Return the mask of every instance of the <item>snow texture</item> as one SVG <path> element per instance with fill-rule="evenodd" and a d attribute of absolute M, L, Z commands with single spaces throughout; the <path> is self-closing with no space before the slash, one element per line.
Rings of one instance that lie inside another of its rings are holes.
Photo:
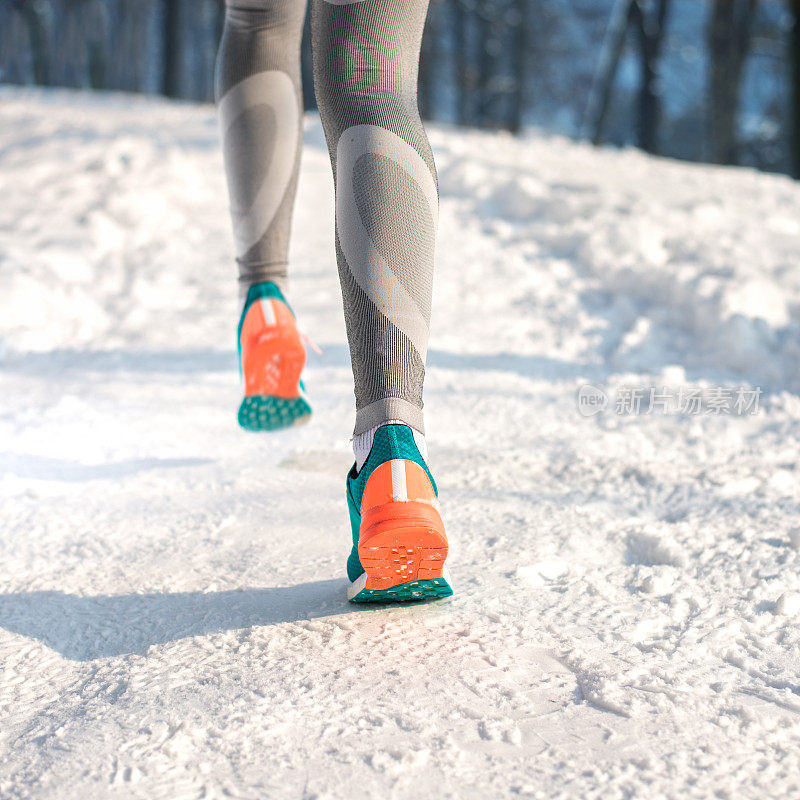
<path fill-rule="evenodd" d="M 264 437 L 236 428 L 235 329 L 238 311 L 224 183 L 213 109 L 141 98 L 2 90 L 0 171 L 0 794 L 2 798 L 432 798 L 790 798 L 800 794 L 800 186 L 783 177 L 660 161 L 632 151 L 598 150 L 557 138 L 525 139 L 433 127 L 442 201 L 426 411 L 431 466 L 440 484 L 457 593 L 451 601 L 415 607 L 365 608 L 346 604 L 344 563 L 350 544 L 344 493 L 353 412 L 352 385 L 333 250 L 332 183 L 319 120 L 309 115 L 294 234 L 291 296 L 304 328 L 324 349 L 310 356 L 306 380 L 316 415 L 307 427 Z M 762 387 L 757 414 L 616 413 L 578 414 L 575 392 L 588 381 L 612 394 L 621 386 Z"/>

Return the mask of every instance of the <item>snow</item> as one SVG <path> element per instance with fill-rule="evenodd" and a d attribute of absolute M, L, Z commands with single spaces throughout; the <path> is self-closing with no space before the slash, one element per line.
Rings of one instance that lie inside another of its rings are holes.
<path fill-rule="evenodd" d="M 319 120 L 309 115 L 292 254 L 292 298 L 304 328 L 324 350 L 310 355 L 307 382 L 316 412 L 309 426 L 267 437 L 247 435 L 235 425 L 237 303 L 223 175 L 212 108 L 142 98 L 4 89 L 0 175 L 0 797 L 7 798 L 299 798 L 448 797 L 619 798 L 792 797 L 800 793 L 800 269 L 800 184 L 755 172 L 671 163 L 631 151 L 599 150 L 557 138 L 524 139 L 436 127 L 430 133 L 440 169 L 442 204 L 426 407 L 431 466 L 440 483 L 457 594 L 451 601 L 417 607 L 359 608 L 345 603 L 344 561 L 350 545 L 343 490 L 351 458 L 352 386 L 333 252 L 332 183 Z M 612 398 L 626 387 L 763 389 L 756 413 L 675 413 L 577 413 L 576 394 L 589 381 Z"/>

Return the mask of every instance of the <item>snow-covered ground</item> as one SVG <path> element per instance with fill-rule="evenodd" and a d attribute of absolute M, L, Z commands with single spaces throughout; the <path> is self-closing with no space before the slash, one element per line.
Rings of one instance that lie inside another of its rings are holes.
<path fill-rule="evenodd" d="M 497 798 L 789 798 L 800 791 L 800 185 L 778 177 L 654 160 L 636 152 L 599 151 L 559 139 L 525 140 L 437 128 L 430 131 L 440 170 L 442 204 L 427 401 L 430 452 L 451 538 L 456 597 L 436 605 L 390 608 L 350 607 L 345 601 L 344 560 L 350 546 L 343 491 L 353 413 L 351 379 L 332 244 L 332 183 L 318 119 L 310 116 L 295 226 L 292 298 L 305 329 L 324 349 L 310 358 L 306 380 L 317 411 L 310 426 L 266 437 L 237 429 L 236 298 L 223 176 L 212 109 L 137 98 L 1 91 L 0 127 L 0 798 L 23 798 Z M 614 403 L 652 386 L 674 397 L 702 389 L 702 412 L 618 413 Z M 753 396 L 759 386 L 758 414 L 715 414 L 721 392 Z M 610 396 L 606 410 L 584 417 L 575 396 L 588 381 Z"/>

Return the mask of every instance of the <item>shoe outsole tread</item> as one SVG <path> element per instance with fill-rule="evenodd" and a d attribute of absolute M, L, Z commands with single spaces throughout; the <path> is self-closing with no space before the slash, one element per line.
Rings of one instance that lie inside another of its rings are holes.
<path fill-rule="evenodd" d="M 447 575 L 438 578 L 418 580 L 396 585 L 385 589 L 373 590 L 362 588 L 349 599 L 352 603 L 390 603 L 440 600 L 453 595 L 453 589 Z M 359 581 L 355 581 L 353 587 L 357 585 Z"/>
<path fill-rule="evenodd" d="M 274 431 L 301 425 L 308 421 L 312 413 L 310 405 L 304 397 L 292 398 L 285 398 L 263 395 L 244 396 L 238 411 L 238 423 L 244 429 L 250 431 Z"/>

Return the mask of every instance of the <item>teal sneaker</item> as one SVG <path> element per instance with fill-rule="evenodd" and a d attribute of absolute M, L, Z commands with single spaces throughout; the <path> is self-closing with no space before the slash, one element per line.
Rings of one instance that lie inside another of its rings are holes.
<path fill-rule="evenodd" d="M 272 431 L 304 423 L 310 418 L 311 411 L 300 376 L 305 365 L 306 353 L 292 310 L 278 287 L 271 281 L 250 286 L 238 327 L 238 341 L 240 372 L 244 386 L 244 396 L 238 411 L 239 426 L 250 431 Z"/>
<path fill-rule="evenodd" d="M 369 456 L 358 473 L 354 465 L 347 477 L 346 493 L 352 529 L 353 547 L 347 562 L 348 577 L 351 582 L 347 595 L 350 602 L 389 602 L 439 599 L 453 594 L 452 584 L 445 562 L 448 552 L 448 543 L 439 509 L 438 492 L 435 482 L 415 443 L 412 430 L 406 425 L 390 424 L 377 429 Z"/>

